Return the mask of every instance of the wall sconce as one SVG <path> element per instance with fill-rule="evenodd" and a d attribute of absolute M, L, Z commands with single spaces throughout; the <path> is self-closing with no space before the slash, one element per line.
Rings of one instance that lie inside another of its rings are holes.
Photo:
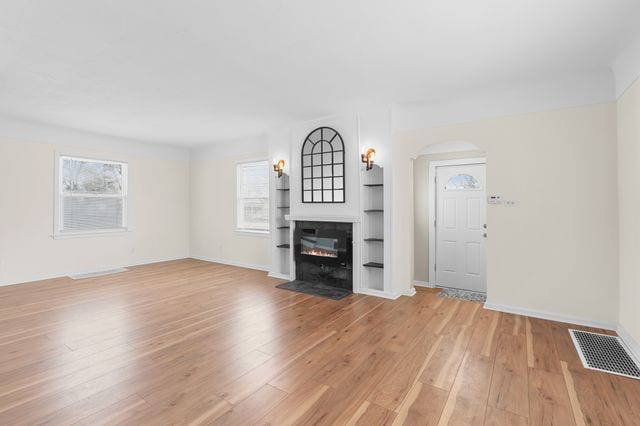
<path fill-rule="evenodd" d="M 282 177 L 285 164 L 285 161 L 281 159 L 275 163 L 273 165 L 274 172 L 276 172 L 278 176 L 278 178 Z"/>
<path fill-rule="evenodd" d="M 371 170 L 373 167 L 375 156 L 375 151 L 373 148 L 369 148 L 362 154 L 361 155 L 361 161 L 366 164 L 366 170 Z"/>

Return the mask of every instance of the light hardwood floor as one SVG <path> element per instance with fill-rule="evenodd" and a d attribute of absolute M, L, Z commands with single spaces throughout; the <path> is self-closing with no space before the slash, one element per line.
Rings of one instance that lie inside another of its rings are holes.
<path fill-rule="evenodd" d="M 416 296 L 390 301 L 357 294 L 337 302 L 276 289 L 279 282 L 260 272 L 188 259 L 132 268 L 126 273 L 76 281 L 65 278 L 0 288 L 0 425 L 35 424 L 343 424 L 455 424 L 522 425 L 640 424 L 640 382 L 583 369 L 564 324 L 484 310 L 480 304 L 439 298 L 434 290 L 419 290 Z"/>

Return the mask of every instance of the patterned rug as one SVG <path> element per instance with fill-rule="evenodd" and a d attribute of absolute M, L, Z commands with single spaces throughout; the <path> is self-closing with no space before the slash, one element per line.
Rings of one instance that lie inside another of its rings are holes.
<path fill-rule="evenodd" d="M 439 293 L 439 297 L 444 297 L 463 300 L 467 301 L 471 301 L 485 303 L 486 301 L 486 293 L 477 292 L 457 289 L 447 288 L 443 288 L 441 292 Z"/>

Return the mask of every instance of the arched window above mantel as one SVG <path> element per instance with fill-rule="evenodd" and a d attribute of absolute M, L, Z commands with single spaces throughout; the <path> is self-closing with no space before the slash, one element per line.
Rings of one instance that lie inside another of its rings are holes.
<path fill-rule="evenodd" d="M 340 134 L 335 130 L 329 127 L 319 127 L 311 132 L 304 141 L 301 154 L 302 176 L 302 203 L 345 203 L 345 158 L 344 143 Z"/>

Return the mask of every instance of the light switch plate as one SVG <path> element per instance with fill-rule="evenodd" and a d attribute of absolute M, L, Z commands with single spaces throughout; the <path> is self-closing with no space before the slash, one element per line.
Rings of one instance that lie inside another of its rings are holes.
<path fill-rule="evenodd" d="M 489 195 L 487 198 L 487 203 L 491 205 L 499 205 L 503 204 L 502 197 L 499 195 Z"/>

